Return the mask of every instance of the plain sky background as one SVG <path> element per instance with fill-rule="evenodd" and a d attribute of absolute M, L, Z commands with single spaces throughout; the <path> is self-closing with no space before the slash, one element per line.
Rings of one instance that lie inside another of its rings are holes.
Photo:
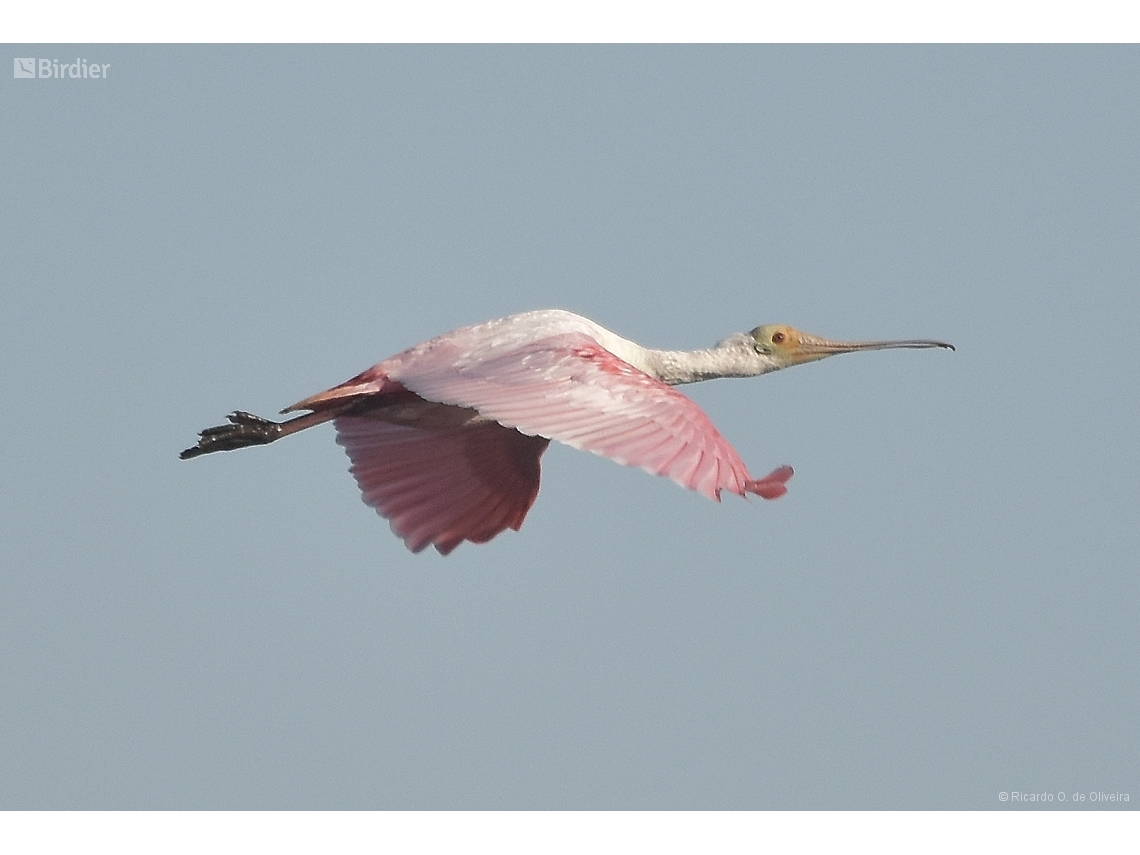
<path fill-rule="evenodd" d="M 1140 304 L 1140 49 L 1128 47 L 163 47 L 15 45 L 5 56 L 111 63 L 107 80 L 0 79 L 0 392 L 0 808 L 1031 808 L 999 800 L 999 792 L 1060 794 L 1129 793 L 1131 809 L 1140 802 L 1140 574 L 1137 332 Z M 545 455 L 541 495 L 521 531 L 450 555 L 412 555 L 360 499 L 330 425 L 270 446 L 183 462 L 176 454 L 235 407 L 267 415 L 428 337 L 468 323 L 546 306 L 573 309 L 646 346 L 696 348 L 769 321 L 841 338 L 937 337 L 959 351 L 857 354 L 760 378 L 687 387 L 757 475 L 785 462 L 797 469 L 783 500 L 713 503 L 668 481 L 557 445 Z"/>

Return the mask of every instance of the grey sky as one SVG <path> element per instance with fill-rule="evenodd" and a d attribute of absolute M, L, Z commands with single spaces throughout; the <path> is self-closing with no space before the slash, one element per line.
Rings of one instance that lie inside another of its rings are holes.
<path fill-rule="evenodd" d="M 1137 388 L 1140 250 L 1140 52 L 1136 48 L 152 47 L 17 45 L 5 55 L 110 64 L 106 79 L 0 79 L 5 156 L 0 161 L 0 420 L 5 453 L 0 456 L 0 808 L 1003 808 L 998 792 L 1130 793 L 1129 808 L 1140 802 Z M 542 493 L 522 530 L 449 556 L 411 555 L 359 497 L 330 426 L 263 448 L 181 462 L 176 454 L 234 407 L 268 415 L 409 345 L 457 326 L 544 306 L 570 308 L 648 347 L 698 347 L 769 321 L 839 338 L 936 337 L 959 350 L 851 355 L 765 377 L 688 388 L 757 475 L 788 462 L 797 472 L 780 502 L 708 501 L 669 482 L 557 445 L 545 455 Z"/>

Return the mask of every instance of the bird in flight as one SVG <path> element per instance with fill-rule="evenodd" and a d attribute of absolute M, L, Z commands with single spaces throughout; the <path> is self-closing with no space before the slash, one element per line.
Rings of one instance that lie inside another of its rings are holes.
<path fill-rule="evenodd" d="M 269 442 L 331 420 L 366 503 L 390 521 L 391 529 L 415 553 L 432 544 L 444 556 L 464 541 L 484 543 L 509 527 L 518 531 L 538 493 L 541 456 L 552 439 L 669 478 L 718 502 L 722 491 L 774 500 L 784 494 L 793 469 L 784 465 L 754 480 L 734 448 L 724 439 L 705 413 L 674 386 L 716 378 L 756 376 L 840 353 L 895 348 L 954 348 L 949 344 L 928 339 L 837 343 L 781 325 L 768 325 L 728 337 L 714 347 L 693 352 L 643 348 L 568 310 L 545 310 L 519 314 L 455 330 L 396 354 L 341 384 L 304 399 L 280 412 L 309 411 L 280 423 L 240 411 L 229 414 L 227 424 L 202 430 L 197 445 L 180 453 L 182 459 Z"/>

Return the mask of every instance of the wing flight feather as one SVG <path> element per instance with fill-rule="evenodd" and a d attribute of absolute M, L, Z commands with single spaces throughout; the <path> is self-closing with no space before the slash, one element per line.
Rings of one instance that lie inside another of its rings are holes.
<path fill-rule="evenodd" d="M 427 417 L 417 424 L 386 422 L 384 409 L 336 418 L 338 443 L 345 447 L 365 503 L 389 520 L 392 529 L 415 553 L 432 544 L 445 555 L 465 540 L 477 543 L 486 542 L 506 528 L 519 529 L 539 490 L 540 457 L 550 441 L 542 437 L 528 436 L 493 421 L 432 418 L 432 410 L 453 410 L 457 408 L 421 401 L 420 408 Z M 406 423 L 408 401 L 403 402 L 403 417 Z"/>

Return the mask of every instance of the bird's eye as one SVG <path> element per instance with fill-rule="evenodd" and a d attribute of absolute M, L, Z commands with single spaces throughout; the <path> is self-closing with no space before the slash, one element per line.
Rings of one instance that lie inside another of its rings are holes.
<path fill-rule="evenodd" d="M 776 331 L 771 337 L 771 341 L 775 344 L 780 344 L 784 342 L 786 337 L 784 333 L 780 331 Z"/>

